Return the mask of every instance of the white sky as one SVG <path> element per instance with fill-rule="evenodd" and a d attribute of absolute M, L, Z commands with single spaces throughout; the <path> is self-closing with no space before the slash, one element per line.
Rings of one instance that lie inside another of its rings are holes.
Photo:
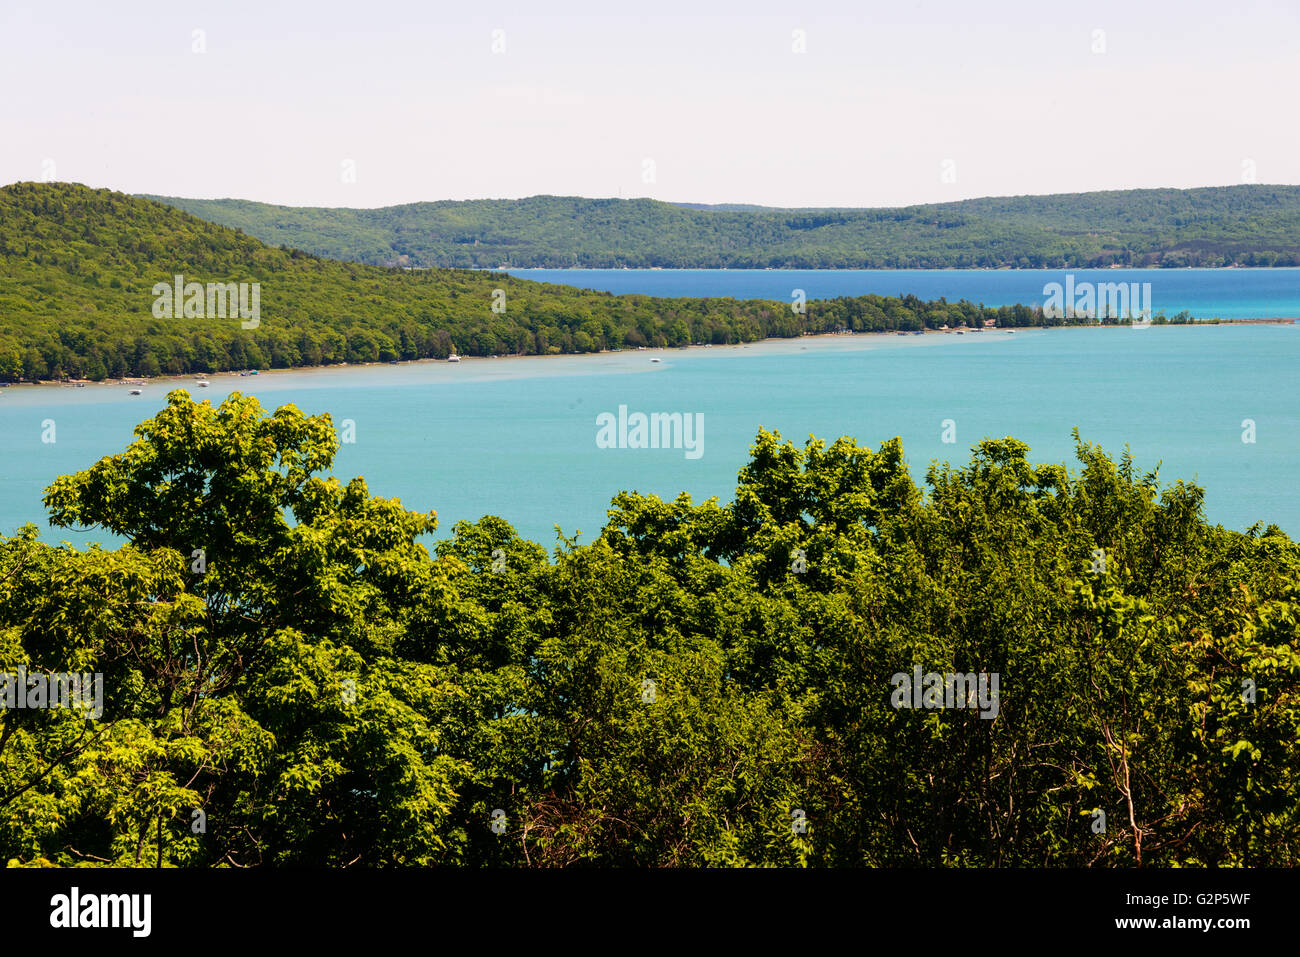
<path fill-rule="evenodd" d="M 290 205 L 377 206 L 416 201 L 536 195 L 647 196 L 673 201 L 801 206 L 884 206 L 998 195 L 1208 184 L 1300 183 L 1300 0 L 1091 0 L 900 0 L 896 2 L 570 2 L 566 0 L 284 3 L 238 0 L 137 2 L 0 0 L 0 183 L 52 177 L 136 193 L 245 198 Z M 795 30 L 805 31 L 806 53 L 793 53 Z M 505 51 L 493 53 L 493 30 L 504 30 Z M 355 183 L 341 174 L 346 160 L 355 162 Z M 1096 30 L 1104 31 L 1104 53 L 1093 53 Z M 192 52 L 200 29 L 207 52 Z"/>

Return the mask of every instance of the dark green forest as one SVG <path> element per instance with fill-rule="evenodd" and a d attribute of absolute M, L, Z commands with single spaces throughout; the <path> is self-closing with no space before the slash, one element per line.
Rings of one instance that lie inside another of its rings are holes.
<path fill-rule="evenodd" d="M 273 245 L 285 245 L 333 258 L 375 264 L 434 267 L 893 268 L 1014 268 L 1286 266 L 1300 266 L 1300 186 L 1240 185 L 1192 189 L 1156 189 L 990 198 L 896 208 L 856 209 L 794 209 L 676 204 L 652 200 L 536 196 L 525 199 L 427 202 L 375 209 L 285 207 L 234 199 L 207 200 L 153 197 L 206 220 L 238 228 Z"/>
<path fill-rule="evenodd" d="M 418 541 L 437 521 L 329 475 L 339 439 L 331 420 L 234 394 L 216 408 L 177 389 L 126 450 L 52 483 L 44 499 L 55 525 L 100 528 L 126 540 L 115 549 L 43 545 L 33 525 L 0 542 L 0 673 L 101 672 L 105 705 L 97 718 L 69 709 L 0 710 L 0 859 L 16 865 L 228 866 L 1049 866 L 1056 867 L 1300 865 L 1300 551 L 1276 526 L 1233 531 L 1205 523 L 1202 489 L 1114 460 L 1076 435 L 1079 468 L 1030 462 L 1028 446 L 1011 438 L 981 441 L 966 465 L 934 464 L 918 488 L 896 438 L 872 450 L 849 438 L 796 444 L 760 431 L 731 502 L 618 494 L 599 538 L 585 546 L 561 537 L 551 553 L 489 515 L 428 550 Z M 915 669 L 999 676 L 998 712 L 893 707 L 890 676 Z"/>
<path fill-rule="evenodd" d="M 110 378 L 447 357 L 453 350 L 465 355 L 589 353 L 609 349 L 736 343 L 821 332 L 874 332 L 962 326 L 1061 324 L 1067 320 L 1045 319 L 1039 306 L 985 307 L 972 303 L 869 296 L 812 301 L 798 314 L 789 302 L 716 298 L 660 298 L 589 291 L 480 271 L 387 268 L 323 259 L 295 249 L 277 248 L 150 200 L 68 184 L 18 184 L 0 189 L 0 379 Z M 201 283 L 259 283 L 261 320 L 256 328 L 242 328 L 238 318 L 196 317 L 155 318 L 154 284 L 170 284 L 176 274 Z"/>

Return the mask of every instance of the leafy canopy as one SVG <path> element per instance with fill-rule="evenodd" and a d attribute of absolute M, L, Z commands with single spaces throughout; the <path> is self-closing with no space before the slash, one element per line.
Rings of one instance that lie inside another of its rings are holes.
<path fill-rule="evenodd" d="M 460 525 L 430 552 L 417 542 L 437 521 L 327 475 L 337 443 L 331 420 L 234 394 L 216 408 L 176 390 L 126 450 L 52 484 L 45 499 L 56 524 L 98 525 L 127 539 L 115 550 L 42 545 L 33 525 L 0 542 L 0 672 L 102 672 L 104 714 L 91 720 L 69 709 L 0 709 L 0 854 L 15 864 L 485 866 L 882 866 L 1294 866 L 1300 862 L 1300 655 L 1300 553 L 1275 526 L 1236 532 L 1204 523 L 1201 489 L 1138 471 L 1127 452 L 1118 462 L 1076 436 L 1081 471 L 1029 462 L 1027 445 L 1010 438 L 981 441 L 966 466 L 933 463 L 922 490 L 913 483 L 897 438 L 872 451 L 847 438 L 797 445 L 760 431 L 731 503 L 618 494 L 600 537 L 585 547 L 563 539 L 551 555 L 494 516 Z M 894 708 L 892 676 L 914 670 L 998 675 L 999 711 Z"/>

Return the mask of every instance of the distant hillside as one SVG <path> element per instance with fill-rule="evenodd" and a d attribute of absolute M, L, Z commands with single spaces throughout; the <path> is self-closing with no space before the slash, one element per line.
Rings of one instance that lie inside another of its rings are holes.
<path fill-rule="evenodd" d="M 322 259 L 300 251 L 278 248 L 151 200 L 71 184 L 21 183 L 0 189 L 0 379 L 91 378 L 446 357 L 453 348 L 465 355 L 582 353 L 614 348 L 741 342 L 811 332 L 904 330 L 995 321 L 1002 325 L 1028 325 L 1042 321 L 1041 310 L 1024 306 L 985 308 L 976 305 L 869 296 L 812 302 L 799 314 L 785 301 L 620 296 L 512 278 L 504 274 L 462 270 L 405 270 Z M 224 283 L 247 284 L 249 306 L 257 283 L 258 321 L 246 325 L 233 311 L 216 316 L 214 293 Z M 195 297 L 186 288 L 171 319 L 154 311 L 177 274 L 204 287 Z"/>
<path fill-rule="evenodd" d="M 374 264 L 485 268 L 510 267 L 887 268 L 1178 266 L 1300 266 L 1300 186 L 1241 185 L 1187 190 L 1163 189 L 982 199 L 893 209 L 781 209 L 665 203 L 657 201 L 540 196 L 527 199 L 429 202 L 376 209 L 282 207 L 241 200 L 200 200 L 151 196 L 208 221 L 235 227 L 270 244 L 289 246 L 327 257 Z"/>

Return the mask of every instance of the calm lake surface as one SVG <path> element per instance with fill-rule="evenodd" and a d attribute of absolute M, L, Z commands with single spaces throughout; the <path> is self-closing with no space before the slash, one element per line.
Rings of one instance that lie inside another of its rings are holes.
<path fill-rule="evenodd" d="M 886 296 L 913 294 L 923 299 L 967 300 L 991 306 L 1044 304 L 1046 283 L 1065 283 L 1065 270 L 559 270 L 507 270 L 518 277 L 620 293 L 635 293 L 663 296 L 721 296 L 791 300 L 793 289 L 803 289 L 808 299 L 874 294 Z M 1071 269 L 1076 283 L 1150 283 L 1151 309 L 1171 317 L 1186 309 L 1196 318 L 1300 318 L 1300 268 L 1277 269 Z"/>
<path fill-rule="evenodd" d="M 601 529 L 610 498 L 620 490 L 730 500 L 757 429 L 762 425 L 802 444 L 810 433 L 829 440 L 849 434 L 870 447 L 900 435 L 918 482 L 933 459 L 964 465 L 979 439 L 1012 435 L 1030 444 L 1032 462 L 1074 462 L 1071 428 L 1118 458 L 1127 443 L 1143 471 L 1158 465 L 1166 485 L 1179 477 L 1205 486 L 1209 520 L 1241 530 L 1260 520 L 1299 536 L 1300 403 L 1295 384 L 1300 361 L 1300 325 L 1033 330 L 965 335 L 821 337 L 729 347 L 641 351 L 578 357 L 481 359 L 210 377 L 211 388 L 189 388 L 196 397 L 218 401 L 234 390 L 256 394 L 269 410 L 286 403 L 355 423 L 356 443 L 341 446 L 334 472 L 342 480 L 364 475 L 372 494 L 399 497 L 410 510 L 438 510 L 440 538 L 458 521 L 499 514 L 526 537 L 552 547 L 555 524 L 589 542 Z M 0 533 L 32 520 L 44 527 L 43 490 L 57 475 L 74 472 L 129 444 L 134 426 L 160 408 L 173 383 L 155 383 L 132 397 L 124 386 L 16 387 L 0 390 Z M 692 460 L 683 449 L 597 448 L 597 416 L 622 405 L 629 411 L 703 413 L 703 455 Z M 46 541 L 113 542 L 107 533 L 46 529 Z M 956 421 L 956 444 L 941 441 L 945 419 Z M 1255 421 L 1256 442 L 1242 442 L 1244 419 Z M 42 442 L 49 420 L 54 422 L 56 442 Z"/>

